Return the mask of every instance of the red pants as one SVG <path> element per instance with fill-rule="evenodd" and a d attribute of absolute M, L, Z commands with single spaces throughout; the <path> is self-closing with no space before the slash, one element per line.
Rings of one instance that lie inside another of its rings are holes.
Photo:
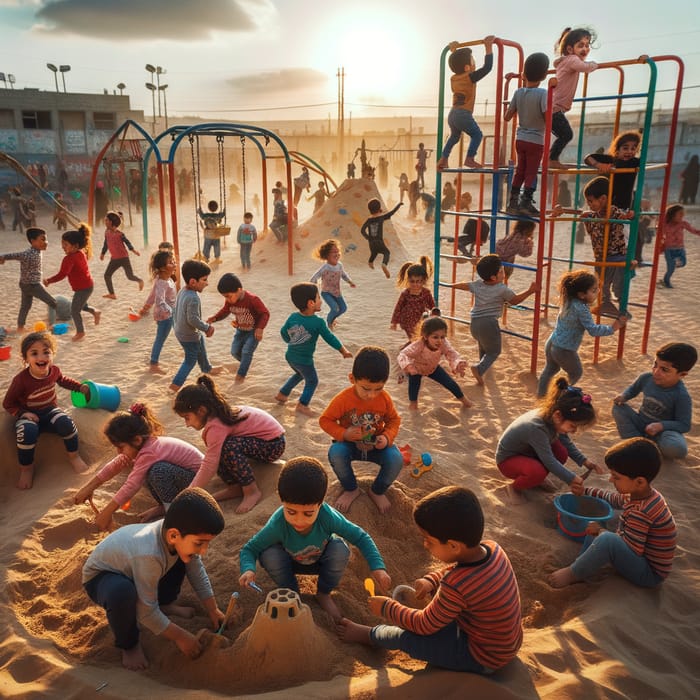
<path fill-rule="evenodd" d="M 512 486 L 517 492 L 532 488 L 541 484 L 549 473 L 543 464 L 537 458 L 523 455 L 516 455 L 505 460 L 497 465 L 503 475 L 514 480 Z M 551 445 L 553 455 L 561 464 L 565 464 L 568 459 L 568 452 L 557 438 Z"/>

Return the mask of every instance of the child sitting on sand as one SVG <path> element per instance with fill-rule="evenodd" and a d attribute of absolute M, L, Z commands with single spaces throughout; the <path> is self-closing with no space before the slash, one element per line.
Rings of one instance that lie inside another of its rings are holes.
<path fill-rule="evenodd" d="M 209 544 L 225 527 L 223 514 L 215 500 L 205 491 L 197 488 L 184 490 L 175 498 L 164 519 L 147 524 L 132 524 L 121 527 L 98 544 L 84 564 L 82 577 L 83 585 L 89 598 L 107 611 L 109 624 L 115 637 L 115 646 L 122 650 L 122 663 L 129 670 L 143 670 L 149 665 L 140 642 L 140 626 L 175 643 L 188 658 L 197 658 L 203 649 L 194 635 L 171 621 L 166 615 L 193 616 L 193 608 L 175 605 L 185 575 L 208 615 L 215 631 L 224 619 L 224 613 L 218 608 L 211 585 L 200 556 L 207 552 Z"/>
<path fill-rule="evenodd" d="M 674 519 L 662 495 L 651 486 L 661 467 L 661 453 L 651 440 L 638 437 L 625 440 L 607 450 L 604 460 L 610 471 L 610 480 L 618 493 L 590 487 L 583 488 L 582 484 L 572 484 L 572 491 L 577 495 L 587 495 L 601 498 L 617 509 L 622 509 L 617 532 L 613 533 L 603 529 L 600 523 L 592 522 L 588 524 L 581 554 L 570 566 L 555 571 L 550 577 L 551 586 L 558 588 L 586 579 L 608 564 L 626 579 L 642 587 L 654 587 L 663 582 L 670 572 L 675 551 L 677 534 Z"/>
<path fill-rule="evenodd" d="M 337 627 L 342 640 L 390 649 L 400 649 L 412 657 L 449 670 L 488 674 L 504 666 L 517 656 L 523 637 L 519 591 L 515 575 L 508 557 L 495 541 L 483 540 L 484 518 L 480 503 L 472 491 L 459 486 L 448 486 L 427 495 L 416 504 L 413 514 L 425 547 L 433 557 L 448 565 L 441 570 L 430 572 L 414 582 L 417 599 L 432 598 L 423 610 L 407 607 L 389 597 L 375 596 L 369 597 L 369 608 L 374 615 L 384 617 L 391 623 L 370 627 L 343 618 Z"/>
<path fill-rule="evenodd" d="M 331 597 L 331 591 L 338 586 L 350 556 L 350 550 L 345 540 L 358 547 L 369 566 L 372 576 L 383 591 L 388 590 L 392 584 L 381 556 L 373 540 L 363 529 L 351 522 L 324 501 L 327 491 L 328 479 L 322 464 L 315 458 L 302 456 L 287 461 L 278 477 L 278 491 L 282 506 L 276 510 L 261 530 L 245 544 L 240 553 L 240 586 L 245 587 L 256 581 L 256 559 L 268 573 L 277 587 L 287 588 L 299 592 L 297 574 L 318 576 L 316 598 L 323 609 L 338 623 L 343 616 Z"/>

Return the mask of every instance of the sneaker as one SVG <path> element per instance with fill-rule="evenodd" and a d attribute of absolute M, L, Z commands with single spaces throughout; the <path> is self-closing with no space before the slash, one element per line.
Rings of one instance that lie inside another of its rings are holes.
<path fill-rule="evenodd" d="M 506 208 L 506 213 L 510 215 L 516 216 L 520 215 L 519 200 L 519 195 L 516 194 L 511 196 L 508 204 Z"/>
<path fill-rule="evenodd" d="M 521 198 L 518 204 L 518 210 L 519 214 L 526 216 L 537 217 L 540 213 L 538 209 L 533 205 L 532 199 L 526 198 Z"/>

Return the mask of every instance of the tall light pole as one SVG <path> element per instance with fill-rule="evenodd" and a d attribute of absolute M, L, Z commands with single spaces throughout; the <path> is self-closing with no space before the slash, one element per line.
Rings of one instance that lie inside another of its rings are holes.
<path fill-rule="evenodd" d="M 161 117 L 161 113 L 160 92 L 161 88 L 160 83 L 160 76 L 168 72 L 160 66 L 156 66 L 156 84 L 159 90 L 158 97 L 158 116 Z M 164 99 L 165 97 L 165 93 L 163 93 Z"/>
<path fill-rule="evenodd" d="M 126 85 L 122 82 L 121 82 L 116 85 L 117 89 L 119 89 L 120 93 L 120 96 L 123 95 L 123 91 L 126 87 Z"/>
<path fill-rule="evenodd" d="M 158 90 L 157 86 L 150 82 L 146 82 L 145 85 L 147 89 L 151 91 L 152 97 L 153 119 L 153 124 L 152 129 L 154 137 L 156 132 L 156 122 L 155 99 L 155 94 Z"/>
<path fill-rule="evenodd" d="M 166 84 L 158 86 L 159 94 L 162 90 L 163 96 L 163 109 L 165 120 L 165 125 L 166 131 L 168 128 L 168 118 L 167 105 L 166 90 L 169 86 Z"/>
<path fill-rule="evenodd" d="M 51 63 L 47 63 L 46 65 L 49 70 L 53 73 L 55 81 L 56 92 L 59 92 L 59 89 L 57 77 L 58 68 L 53 64 Z"/>
<path fill-rule="evenodd" d="M 71 66 L 69 65 L 59 65 L 59 70 L 62 76 L 63 90 L 65 94 L 66 92 L 65 77 L 65 73 L 71 70 Z"/>

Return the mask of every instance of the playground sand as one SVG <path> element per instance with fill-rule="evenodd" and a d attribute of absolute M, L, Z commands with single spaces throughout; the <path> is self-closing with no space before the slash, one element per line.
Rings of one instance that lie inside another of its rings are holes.
<path fill-rule="evenodd" d="M 429 669 L 399 652 L 388 653 L 338 641 L 329 618 L 313 600 L 313 579 L 302 579 L 302 601 L 310 607 L 316 627 L 315 635 L 289 639 L 290 648 L 305 650 L 303 667 L 288 671 L 274 656 L 253 665 L 241 647 L 262 597 L 251 591 L 241 591 L 239 615 L 222 644 L 208 642 L 201 658 L 187 661 L 172 644 L 144 632 L 143 643 L 152 666 L 143 674 L 123 670 L 102 610 L 90 603 L 80 585 L 81 564 L 102 536 L 93 530 L 89 505 L 73 506 L 72 494 L 87 478 L 74 475 L 55 436 L 40 438 L 34 489 L 17 492 L 12 420 L 0 414 L 0 520 L 3 530 L 0 557 L 5 573 L 0 599 L 0 695 L 7 698 L 90 697 L 122 698 L 247 696 L 265 692 L 269 698 L 469 697 L 482 698 L 695 698 L 698 684 L 700 541 L 696 519 L 700 452 L 697 421 L 689 438 L 691 456 L 682 463 L 666 463 L 655 485 L 667 498 L 679 528 L 679 546 L 672 574 L 658 591 L 641 590 L 614 576 L 556 591 L 546 584 L 548 573 L 574 560 L 579 546 L 557 533 L 552 494 L 536 489 L 518 509 L 504 503 L 503 480 L 492 458 L 502 428 L 533 403 L 535 380 L 529 373 L 529 345 L 506 335 L 503 354 L 479 389 L 468 377 L 461 382 L 475 407 L 464 411 L 437 383 L 423 382 L 418 412 L 409 412 L 405 386 L 392 377 L 387 384 L 403 420 L 397 444 L 432 454 L 434 469 L 415 480 L 405 469 L 389 493 L 393 509 L 382 517 L 365 494 L 353 503 L 349 517 L 371 533 L 384 556 L 394 584 L 410 584 L 432 564 L 410 519 L 413 503 L 424 494 L 445 484 L 463 484 L 475 490 L 486 512 L 486 537 L 496 539 L 509 554 L 520 584 L 525 628 L 524 644 L 517 660 L 490 679 Z M 287 290 L 292 282 L 307 279 L 320 264 L 309 256 L 313 247 L 330 234 L 341 239 L 344 265 L 358 288 L 343 288 L 349 311 L 338 321 L 337 334 L 351 351 L 367 343 L 383 345 L 394 358 L 405 338 L 387 327 L 397 292 L 393 281 L 366 266 L 367 246 L 357 232 L 375 185 L 359 180 L 345 185 L 320 213 L 300 225 L 293 278 L 287 276 L 286 250 L 269 234 L 254 247 L 252 271 L 241 274 L 246 288 L 262 297 L 273 314 L 245 384 L 233 384 L 236 365 L 229 353 L 232 329 L 223 321 L 207 344 L 210 358 L 227 369 L 217 380 L 232 402 L 259 406 L 275 415 L 287 428 L 287 457 L 309 453 L 325 462 L 329 440 L 314 420 L 293 412 L 294 400 L 282 407 L 272 399 L 288 373 L 278 329 L 292 309 Z M 59 335 L 56 363 L 67 375 L 121 387 L 123 408 L 138 399 L 155 408 L 170 434 L 201 445 L 200 436 L 171 411 L 167 386 L 181 359 L 180 348 L 171 336 L 161 357 L 169 375 L 153 376 L 146 370 L 154 329 L 152 320 L 128 321 L 128 306 L 141 304 L 146 294 L 116 273 L 117 301 L 103 300 L 102 262 L 92 259 L 96 303 L 103 311 L 100 327 L 86 322 L 87 336 L 79 345 Z M 611 398 L 652 363 L 653 356 L 640 354 L 642 312 L 638 308 L 627 336 L 624 361 L 615 360 L 615 342 L 603 338 L 600 363 L 592 365 L 592 340 L 583 341 L 584 386 L 592 395 L 600 416 L 598 424 L 576 437 L 577 444 L 596 462 L 617 438 L 610 412 Z M 249 514 L 235 515 L 236 501 L 223 504 L 228 526 L 210 547 L 205 561 L 221 608 L 238 585 L 237 551 L 279 505 L 274 489 L 279 465 L 257 465 L 255 471 L 264 498 Z M 698 341 L 700 318 L 688 299 L 695 298 L 692 267 L 700 260 L 700 239 L 688 235 L 689 268 L 674 276 L 675 289 L 657 291 L 649 349 L 671 339 Z M 404 207 L 387 227 L 393 276 L 404 261 L 432 251 L 432 228 L 407 218 Z M 367 612 L 363 580 L 369 572 L 356 551 L 334 599 L 347 617 L 369 624 L 379 622 Z M 321 383 L 311 405 L 317 414 L 346 383 L 351 363 L 321 342 L 315 355 Z M 106 411 L 73 408 L 85 460 L 100 465 L 114 453 L 100 436 Z M 237 247 L 230 242 L 201 299 L 205 317 L 221 306 L 215 283 L 224 271 L 240 272 Z M 0 265 L 0 285 L 6 300 L 0 325 L 13 326 L 19 299 L 16 263 Z M 54 274 L 61 261 L 59 238 L 46 215 L 38 222 L 51 232 L 44 272 Z M 0 363 L 1 394 L 19 368 L 19 339 L 11 339 L 12 359 Z M 116 518 L 119 524 L 134 522 L 138 513 L 153 503 L 144 490 Z M 457 326 L 450 342 L 471 362 L 476 347 L 465 326 Z M 5 231 L 0 238 L 1 251 L 20 250 L 27 245 L 21 234 Z M 174 620 L 194 633 L 207 624 L 200 607 L 194 620 Z M 700 397 L 700 369 L 693 370 L 686 381 L 693 396 Z M 510 283 L 517 292 L 528 285 L 527 273 L 517 270 Z M 104 505 L 118 484 L 96 490 L 96 503 Z M 375 470 L 360 464 L 361 485 L 365 491 Z M 517 331 L 522 320 L 517 312 L 509 311 L 507 324 Z M 133 266 L 145 278 L 147 252 Z M 257 580 L 268 593 L 272 583 L 263 571 Z M 43 308 L 34 305 L 29 324 L 42 318 Z M 59 389 L 60 406 L 70 407 L 69 393 Z M 607 486 L 606 478 L 593 474 L 589 485 Z M 339 493 L 338 483 L 331 479 L 329 502 Z M 589 257 L 587 243 L 576 247 L 580 257 Z M 69 294 L 64 283 L 51 287 L 54 293 Z M 140 232 L 128 228 L 127 234 L 136 244 Z M 196 602 L 185 585 L 182 600 Z M 697 211 L 688 213 L 694 226 L 700 224 Z M 566 231 L 557 245 L 567 249 Z M 460 296 L 461 316 L 468 298 Z M 301 207 L 302 222 L 311 209 Z"/>

